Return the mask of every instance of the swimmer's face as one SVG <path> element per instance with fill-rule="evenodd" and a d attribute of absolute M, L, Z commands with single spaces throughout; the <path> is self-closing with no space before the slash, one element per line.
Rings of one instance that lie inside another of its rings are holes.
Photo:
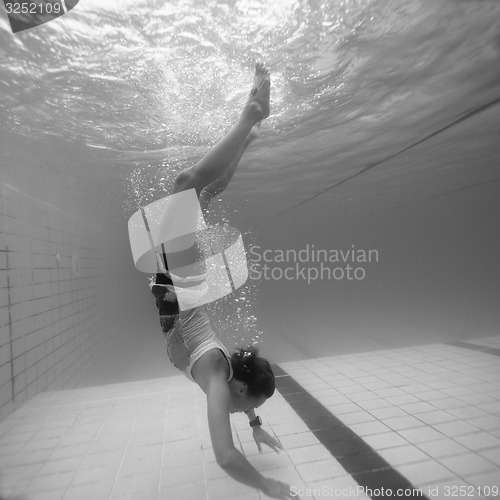
<path fill-rule="evenodd" d="M 248 395 L 247 392 L 247 385 L 238 381 L 235 386 L 231 387 L 231 392 L 230 405 L 229 409 L 231 414 L 233 413 L 244 412 L 260 407 L 267 399 L 265 396 L 261 396 L 257 397 Z"/>

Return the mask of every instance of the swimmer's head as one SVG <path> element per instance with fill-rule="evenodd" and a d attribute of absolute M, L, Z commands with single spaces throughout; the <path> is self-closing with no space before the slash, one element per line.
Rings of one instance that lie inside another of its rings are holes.
<path fill-rule="evenodd" d="M 233 370 L 233 378 L 230 383 L 231 396 L 230 409 L 231 413 L 238 412 L 245 412 L 258 407 L 264 403 L 268 398 L 272 396 L 275 390 L 275 380 L 273 372 L 268 361 L 258 355 L 258 349 L 253 346 L 243 349 L 239 348 L 231 355 L 231 363 Z"/>

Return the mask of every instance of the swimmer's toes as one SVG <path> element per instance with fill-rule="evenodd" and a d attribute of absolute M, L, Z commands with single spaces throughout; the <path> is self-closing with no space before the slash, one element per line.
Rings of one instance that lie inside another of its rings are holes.
<path fill-rule="evenodd" d="M 268 70 L 263 63 L 257 63 L 256 65 L 254 79 L 254 87 L 258 87 L 270 72 Z"/>

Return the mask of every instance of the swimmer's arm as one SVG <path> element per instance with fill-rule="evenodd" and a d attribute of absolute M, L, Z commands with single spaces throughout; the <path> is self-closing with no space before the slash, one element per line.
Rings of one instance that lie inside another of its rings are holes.
<path fill-rule="evenodd" d="M 256 417 L 255 411 L 252 407 L 251 409 L 245 412 L 249 420 L 250 421 L 254 420 Z"/>
<path fill-rule="evenodd" d="M 207 390 L 207 408 L 209 428 L 213 447 L 216 459 L 218 464 L 225 472 L 236 480 L 249 486 L 263 490 L 267 484 L 267 479 L 258 472 L 248 461 L 243 454 L 234 447 L 230 425 L 229 410 L 230 393 L 227 383 L 227 374 L 221 370 L 220 374 L 214 374 L 210 379 Z"/>
<path fill-rule="evenodd" d="M 253 437 L 257 445 L 259 452 L 262 453 L 262 448 L 261 444 L 265 444 L 278 453 L 280 449 L 283 450 L 283 446 L 278 439 L 274 438 L 268 433 L 260 426 L 253 426 Z M 248 416 L 249 421 L 255 420 L 256 416 L 255 412 L 253 408 L 252 408 L 244 413 Z"/>

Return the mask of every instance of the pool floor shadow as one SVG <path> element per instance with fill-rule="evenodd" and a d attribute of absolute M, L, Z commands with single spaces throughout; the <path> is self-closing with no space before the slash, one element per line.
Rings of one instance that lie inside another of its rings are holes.
<path fill-rule="evenodd" d="M 500 468 L 500 336 L 453 344 L 437 344 L 288 362 L 275 365 L 277 392 L 259 411 L 267 431 L 275 435 L 285 447 L 279 455 L 268 449 L 259 454 L 245 415 L 232 416 L 233 437 L 235 445 L 261 473 L 291 484 L 293 494 L 305 498 L 376 498 L 388 490 L 402 498 L 446 498 L 465 491 L 477 499 L 498 496 Z M 149 380 L 38 394 L 0 423 L 0 496 L 2 500 L 153 499 L 175 498 L 192 500 L 261 499 L 269 497 L 230 478 L 216 464 L 208 431 L 205 395 L 183 375 Z"/>

